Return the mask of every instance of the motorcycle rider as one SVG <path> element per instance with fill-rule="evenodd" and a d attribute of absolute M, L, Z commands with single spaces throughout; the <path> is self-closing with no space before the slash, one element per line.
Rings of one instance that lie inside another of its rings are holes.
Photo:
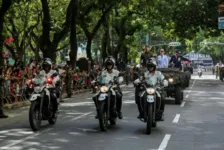
<path fill-rule="evenodd" d="M 200 65 L 198 68 L 198 73 L 199 77 L 201 73 L 202 76 L 202 69 Z"/>
<path fill-rule="evenodd" d="M 54 116 L 56 112 L 57 114 L 58 109 L 60 93 L 60 89 L 59 88 L 60 82 L 59 82 L 60 80 L 59 75 L 57 71 L 52 69 L 52 64 L 51 59 L 47 58 L 45 58 L 42 64 L 42 69 L 44 69 L 40 71 L 39 75 L 42 80 L 46 80 L 47 77 L 50 77 L 54 76 L 53 81 L 54 82 L 56 82 L 56 88 L 52 91 L 50 91 L 51 97 L 52 98 L 51 101 L 52 101 Z"/>
<path fill-rule="evenodd" d="M 156 82 L 157 86 L 158 84 L 162 84 L 163 86 L 163 81 L 165 78 L 163 74 L 159 71 L 156 71 L 157 63 L 156 64 L 156 59 L 154 58 L 150 58 L 147 62 L 146 64 L 148 71 L 147 70 L 144 74 L 144 79 L 148 82 Z M 164 120 L 164 116 L 163 114 L 165 107 L 165 100 L 164 93 L 161 93 L 161 103 L 160 110 L 156 116 L 157 119 L 162 121 Z M 140 105 L 140 99 L 139 95 L 137 95 L 137 99 L 136 103 L 138 107 L 139 113 L 138 119 L 139 117 L 139 119 L 144 117 L 143 114 L 143 112 Z M 137 80 L 139 80 L 138 78 Z"/>
<path fill-rule="evenodd" d="M 103 70 L 100 76 L 100 83 L 104 83 L 102 82 L 106 80 L 107 81 L 112 80 L 115 78 L 113 77 L 118 77 L 119 75 L 119 71 L 114 69 L 115 65 L 115 60 L 112 56 L 108 56 L 105 60 L 105 70 Z M 116 93 L 116 111 L 119 119 L 122 119 L 123 117 L 121 110 L 122 104 L 122 97 L 123 95 L 121 90 L 119 86 L 118 87 L 118 93 Z M 96 97 L 93 98 L 94 102 L 96 102 Z M 98 117 L 97 115 L 96 118 Z"/>

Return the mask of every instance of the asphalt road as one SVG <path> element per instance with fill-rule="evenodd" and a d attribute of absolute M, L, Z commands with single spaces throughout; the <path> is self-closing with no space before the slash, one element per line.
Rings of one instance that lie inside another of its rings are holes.
<path fill-rule="evenodd" d="M 124 96 L 123 101 L 123 112 L 124 118 L 118 121 L 117 125 L 110 128 L 108 132 L 103 133 L 99 131 L 99 127 L 98 120 L 95 119 L 96 110 L 91 98 L 93 95 L 89 93 L 78 95 L 71 99 L 66 99 L 64 103 L 61 103 L 60 114 L 56 125 L 50 127 L 47 123 L 43 123 L 43 128 L 40 132 L 34 133 L 30 130 L 28 119 L 28 107 L 22 108 L 8 112 L 10 118 L 0 120 L 0 150 L 6 149 L 13 150 L 100 150 L 224 150 L 224 102 L 223 95 L 224 83 L 215 79 L 215 76 L 207 73 L 199 79 L 196 75 L 192 76 L 191 86 L 185 90 L 184 101 L 181 105 L 174 105 L 172 100 L 167 100 L 165 115 L 165 121 L 157 123 L 157 128 L 153 129 L 151 135 L 146 135 L 145 130 L 146 124 L 137 119 L 137 108 L 134 102 L 134 88 L 131 86 L 127 87 L 123 87 Z"/>

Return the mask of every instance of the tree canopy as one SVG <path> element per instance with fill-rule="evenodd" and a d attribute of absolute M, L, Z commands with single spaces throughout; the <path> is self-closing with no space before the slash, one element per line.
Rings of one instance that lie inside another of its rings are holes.
<path fill-rule="evenodd" d="M 41 51 L 45 57 L 49 57 L 56 61 L 57 52 L 62 52 L 66 49 L 70 49 L 69 57 L 73 59 L 72 64 L 74 66 L 77 55 L 77 50 L 81 45 L 85 45 L 87 56 L 92 61 L 99 51 L 103 60 L 107 55 L 113 55 L 117 60 L 121 59 L 125 61 L 137 60 L 141 51 L 146 42 L 146 35 L 149 34 L 149 41 L 150 45 L 168 43 L 172 41 L 178 41 L 182 43 L 181 49 L 184 51 L 190 51 L 194 50 L 209 54 L 215 59 L 224 61 L 223 57 L 224 55 L 222 45 L 200 45 L 201 41 L 220 42 L 223 40 L 223 31 L 219 30 L 217 20 L 219 13 L 217 12 L 218 6 L 223 1 L 219 0 L 179 0 L 178 2 L 175 0 L 131 0 L 127 1 L 123 0 L 65 0 L 56 1 L 50 0 L 2 0 L 0 3 L 0 53 L 2 53 L 4 48 L 11 52 L 13 58 L 17 58 L 24 59 L 26 55 L 35 56 L 38 61 L 40 59 L 39 52 Z M 4 42 L 7 37 L 11 37 L 15 40 L 10 44 Z M 167 49 L 167 46 L 154 46 L 153 50 L 163 47 Z"/>

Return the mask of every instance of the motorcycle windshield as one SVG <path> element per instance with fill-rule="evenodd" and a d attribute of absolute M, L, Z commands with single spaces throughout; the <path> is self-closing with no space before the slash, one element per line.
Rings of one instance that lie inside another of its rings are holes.
<path fill-rule="evenodd" d="M 157 78 L 150 78 L 146 80 L 147 86 L 152 87 L 156 86 L 157 82 Z"/>
<path fill-rule="evenodd" d="M 37 85 L 41 85 L 43 83 L 43 79 L 39 78 L 35 78 L 34 80 Z"/>
<path fill-rule="evenodd" d="M 112 78 L 108 77 L 102 77 L 101 80 L 101 84 L 107 85 L 111 82 L 109 81 L 112 81 Z"/>

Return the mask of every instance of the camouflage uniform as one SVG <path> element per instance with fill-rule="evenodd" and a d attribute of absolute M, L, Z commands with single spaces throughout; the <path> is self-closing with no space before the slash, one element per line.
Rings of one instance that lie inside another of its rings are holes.
<path fill-rule="evenodd" d="M 143 67 L 146 67 L 146 64 L 147 60 L 148 60 L 152 57 L 154 56 L 150 53 L 152 52 L 145 52 L 143 53 L 142 53 L 140 58 L 141 64 Z"/>

